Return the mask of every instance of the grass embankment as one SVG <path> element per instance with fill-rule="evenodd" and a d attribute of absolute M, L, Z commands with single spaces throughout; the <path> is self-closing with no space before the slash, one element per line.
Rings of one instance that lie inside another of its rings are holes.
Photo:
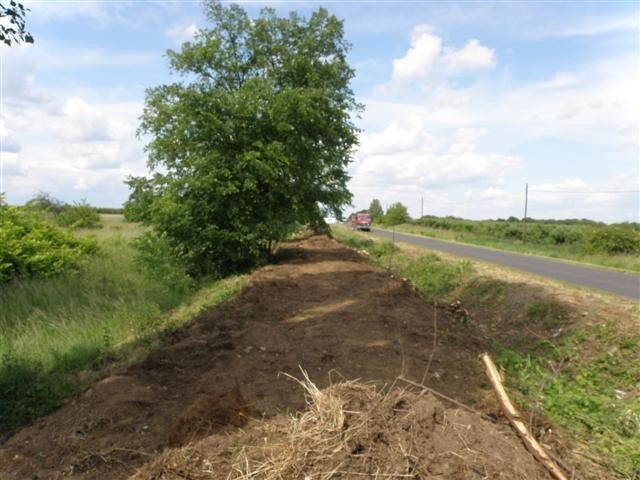
<path fill-rule="evenodd" d="M 120 368 L 142 358 L 159 343 L 166 333 L 193 318 L 203 309 L 226 300 L 244 284 L 246 276 L 236 276 L 221 280 L 209 280 L 188 288 L 176 289 L 174 279 L 153 275 L 136 261 L 136 251 L 131 241 L 144 231 L 142 226 L 123 222 L 120 215 L 103 215 L 104 229 L 78 232 L 83 235 L 94 235 L 98 240 L 99 252 L 85 260 L 77 271 L 69 271 L 53 277 L 16 279 L 0 287 L 0 421 L 0 438 L 18 427 L 55 409 L 63 400 L 111 369 Z"/>
<path fill-rule="evenodd" d="M 581 242 L 571 243 L 558 243 L 539 238 L 538 242 L 534 241 L 523 242 L 521 238 L 506 239 L 491 235 L 441 228 L 435 228 L 423 225 L 409 224 L 401 224 L 394 227 L 379 227 L 389 229 L 393 228 L 397 231 L 447 241 L 451 241 L 487 247 L 508 251 L 568 260 L 634 272 L 640 272 L 640 256 L 636 254 L 624 254 L 588 253 Z M 514 231 L 522 233 L 522 226 L 518 225 Z M 529 230 L 540 227 L 534 224 Z M 575 227 L 576 232 L 582 233 Z M 570 232 L 569 227 L 564 227 Z"/>
<path fill-rule="evenodd" d="M 374 263 L 410 280 L 430 300 L 449 303 L 459 300 L 470 315 L 461 315 L 471 334 L 477 336 L 494 354 L 505 375 L 510 392 L 522 409 L 531 415 L 531 424 L 540 425 L 546 419 L 572 440 L 574 453 L 606 466 L 613 475 L 627 479 L 640 479 L 640 327 L 637 323 L 638 308 L 598 309 L 587 303 L 576 304 L 561 300 L 542 288 L 526 283 L 511 282 L 495 276 L 481 274 L 472 262 L 446 260 L 439 256 L 372 238 L 339 226 L 332 229 L 336 239 L 356 249 L 366 251 Z M 601 306 L 601 300 L 591 300 Z M 461 309 L 453 313 L 454 319 Z"/>

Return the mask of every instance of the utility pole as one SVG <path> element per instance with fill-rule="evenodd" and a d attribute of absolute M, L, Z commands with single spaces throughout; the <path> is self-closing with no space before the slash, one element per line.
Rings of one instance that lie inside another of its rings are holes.
<path fill-rule="evenodd" d="M 526 243 L 527 237 L 527 219 L 528 197 L 528 183 L 526 183 L 525 186 L 525 206 L 524 210 L 523 229 L 523 242 Z"/>
<path fill-rule="evenodd" d="M 421 197 L 421 214 L 420 218 L 422 218 L 424 215 L 423 211 L 424 207 L 424 197 Z"/>

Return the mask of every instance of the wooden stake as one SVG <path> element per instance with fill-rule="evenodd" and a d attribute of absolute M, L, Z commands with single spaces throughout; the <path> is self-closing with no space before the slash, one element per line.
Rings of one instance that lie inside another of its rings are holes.
<path fill-rule="evenodd" d="M 503 410 L 511 424 L 519 435 L 527 448 L 533 455 L 552 475 L 556 480 L 568 480 L 565 476 L 528 430 L 525 424 L 521 419 L 519 414 L 511 402 L 504 389 L 500 375 L 494 363 L 488 353 L 480 355 L 486 369 L 486 373 L 489 378 Z"/>

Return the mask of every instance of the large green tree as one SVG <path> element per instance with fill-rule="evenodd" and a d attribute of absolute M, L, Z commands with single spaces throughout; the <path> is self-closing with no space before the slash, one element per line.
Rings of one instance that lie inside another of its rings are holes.
<path fill-rule="evenodd" d="M 199 31 L 194 41 L 183 44 L 181 50 L 167 52 L 171 69 L 184 77 L 183 81 L 148 89 L 140 133 L 150 138 L 147 149 L 153 177 L 128 179 L 136 195 L 148 201 L 151 192 L 148 221 L 198 273 L 224 272 L 250 265 L 268 252 L 273 242 L 282 239 L 294 223 L 322 224 L 322 211 L 338 214 L 342 206 L 350 202 L 347 168 L 358 135 L 352 118 L 360 110 L 349 84 L 354 74 L 346 58 L 350 46 L 344 39 L 343 23 L 324 9 L 316 10 L 308 19 L 292 12 L 288 17 L 278 17 L 273 9 L 265 8 L 253 21 L 240 6 L 205 1 L 205 14 L 211 25 Z"/>

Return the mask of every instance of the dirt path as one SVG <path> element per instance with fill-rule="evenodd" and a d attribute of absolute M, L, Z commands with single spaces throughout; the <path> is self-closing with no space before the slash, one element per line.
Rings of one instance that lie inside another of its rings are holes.
<path fill-rule="evenodd" d="M 321 389 L 342 377 L 390 384 L 403 371 L 406 376 L 420 381 L 431 353 L 434 309 L 407 284 L 375 268 L 356 253 L 323 236 L 289 244 L 275 263 L 256 272 L 247 287 L 232 301 L 205 314 L 172 335 L 169 344 L 123 374 L 104 379 L 48 417 L 19 432 L 0 448 L 0 479 L 123 479 L 168 446 L 180 446 L 216 431 L 232 430 L 246 421 L 247 416 L 272 416 L 279 412 L 299 409 L 305 405 L 300 386 L 280 372 L 298 375 L 301 366 Z M 438 310 L 438 340 L 427 383 L 443 393 L 470 404 L 477 403 L 488 385 L 474 356 L 485 347 L 471 337 L 461 323 Z"/>

